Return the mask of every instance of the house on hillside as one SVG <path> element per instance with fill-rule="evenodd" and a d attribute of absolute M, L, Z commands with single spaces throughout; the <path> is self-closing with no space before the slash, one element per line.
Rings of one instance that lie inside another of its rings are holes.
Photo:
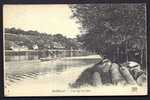
<path fill-rule="evenodd" d="M 64 49 L 65 48 L 61 43 L 57 42 L 53 42 L 53 48 L 56 49 Z"/>
<path fill-rule="evenodd" d="M 33 48 L 33 50 L 38 50 L 38 44 L 37 46 L 36 44 L 32 46 Z"/>
<path fill-rule="evenodd" d="M 14 43 L 13 42 L 10 48 L 14 51 L 25 51 L 30 49 L 26 46 L 24 45 L 21 46 Z"/>

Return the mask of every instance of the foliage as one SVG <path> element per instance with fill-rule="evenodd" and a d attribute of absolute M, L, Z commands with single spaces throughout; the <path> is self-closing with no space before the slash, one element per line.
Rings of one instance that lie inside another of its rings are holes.
<path fill-rule="evenodd" d="M 74 4 L 69 7 L 72 9 L 73 15 L 72 17 L 76 17 L 78 20 L 78 24 L 79 22 L 82 26 L 81 30 L 85 33 L 79 37 L 78 38 L 88 50 L 93 51 L 101 55 L 105 56 L 114 61 L 124 60 L 122 61 L 124 61 L 129 59 L 128 54 L 128 52 L 133 50 L 134 49 L 143 50 L 146 48 L 146 26 L 145 17 L 146 19 L 145 12 L 145 4 Z M 121 57 L 121 54 L 122 52 L 122 54 L 125 57 Z M 120 57 L 124 58 L 126 59 L 120 59 Z"/>
<path fill-rule="evenodd" d="M 74 49 L 79 49 L 78 42 L 73 39 L 69 38 L 66 37 L 60 34 L 51 35 L 51 34 L 42 33 L 35 31 L 29 30 L 31 31 L 25 31 L 20 29 L 10 28 L 6 28 L 5 31 L 5 42 L 6 40 L 5 47 L 6 49 L 10 49 L 11 44 L 8 42 L 13 42 L 19 45 L 24 45 L 28 47 L 29 49 L 33 49 L 33 45 L 38 45 L 39 49 L 54 49 L 54 42 L 60 43 L 63 47 L 64 45 L 64 49 L 70 49 L 72 47 Z"/>

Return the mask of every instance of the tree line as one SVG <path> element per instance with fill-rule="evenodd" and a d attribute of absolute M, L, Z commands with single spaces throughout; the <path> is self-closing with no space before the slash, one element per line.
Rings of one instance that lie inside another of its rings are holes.
<path fill-rule="evenodd" d="M 37 31 L 31 31 L 33 30 L 25 31 L 21 29 L 11 28 L 6 28 L 5 31 L 5 49 L 11 49 L 10 47 L 12 42 L 19 45 L 24 45 L 28 47 L 29 49 L 33 49 L 33 45 L 37 45 L 39 48 L 40 49 L 56 49 L 54 45 L 56 44 L 60 44 L 58 45 L 58 49 L 60 45 L 65 48 L 62 49 L 68 49 L 72 48 L 75 49 L 79 49 L 80 47 L 79 43 L 77 42 L 75 38 L 74 39 L 72 38 L 68 38 L 64 36 L 61 34 L 55 34 L 53 35 L 45 33 L 41 33 Z"/>
<path fill-rule="evenodd" d="M 113 61 L 117 63 L 125 62 L 130 60 L 135 61 L 143 65 L 147 64 L 146 63 L 146 9 L 145 4 L 72 4 L 74 5 L 70 5 L 70 7 L 73 13 L 73 19 L 74 17 L 78 19 L 77 23 L 81 24 L 81 30 L 83 34 L 78 36 L 78 40 L 81 41 L 88 51 L 89 50 L 95 52 L 100 55 L 104 57 L 106 57 Z"/>

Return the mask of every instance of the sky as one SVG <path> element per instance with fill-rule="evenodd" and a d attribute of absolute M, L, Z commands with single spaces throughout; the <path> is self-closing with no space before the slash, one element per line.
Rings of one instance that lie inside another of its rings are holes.
<path fill-rule="evenodd" d="M 77 24 L 75 19 L 71 19 L 70 17 L 72 14 L 71 10 L 68 5 L 62 4 L 53 4 L 49 5 L 4 5 L 3 10 L 3 18 L 4 28 L 11 28 L 13 27 L 22 29 L 26 31 L 29 30 L 37 31 L 42 33 L 55 34 L 59 33 L 71 38 L 73 38 L 77 35 L 80 34 L 80 30 L 78 29 L 80 26 L 81 25 Z"/>

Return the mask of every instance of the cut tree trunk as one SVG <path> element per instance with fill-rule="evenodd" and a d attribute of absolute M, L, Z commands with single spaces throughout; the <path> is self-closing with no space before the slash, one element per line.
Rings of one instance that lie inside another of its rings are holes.
<path fill-rule="evenodd" d="M 131 74 L 128 69 L 129 68 L 124 67 L 120 67 L 120 71 L 123 76 L 128 84 L 135 85 L 136 83 L 136 82 Z"/>
<path fill-rule="evenodd" d="M 120 83 L 120 84 L 125 83 L 125 81 L 121 74 L 119 70 L 119 65 L 115 63 L 113 63 L 111 68 L 110 69 L 111 76 L 112 80 L 112 84 L 116 85 Z"/>

